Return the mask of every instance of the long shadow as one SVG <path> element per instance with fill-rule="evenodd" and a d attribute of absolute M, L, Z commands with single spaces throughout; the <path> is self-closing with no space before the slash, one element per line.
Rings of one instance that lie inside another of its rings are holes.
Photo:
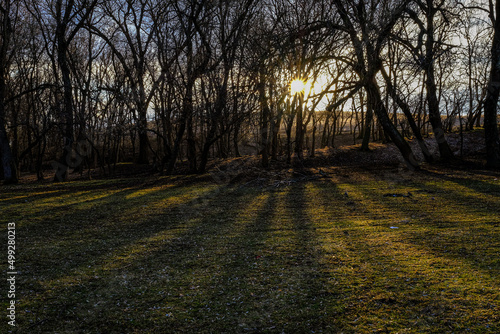
<path fill-rule="evenodd" d="M 49 265 L 59 267 L 57 263 L 46 263 L 38 267 L 42 274 L 22 282 L 19 288 L 22 297 L 19 314 L 20 332 L 32 333 L 62 331 L 66 328 L 73 332 L 90 333 L 100 332 L 117 333 L 138 331 L 179 333 L 188 332 L 208 333 L 223 332 L 309 332 L 313 329 L 333 332 L 340 330 L 360 331 L 355 322 L 367 310 L 373 314 L 377 308 L 409 308 L 405 314 L 432 313 L 450 316 L 449 301 L 440 295 L 423 298 L 416 293 L 424 291 L 426 285 L 438 284 L 435 280 L 422 277 L 383 241 L 393 242 L 401 239 L 381 234 L 378 227 L 370 228 L 370 222 L 358 226 L 357 219 L 371 220 L 374 213 L 356 201 L 356 211 L 346 204 L 353 199 L 343 197 L 343 189 L 333 184 L 318 186 L 325 213 L 339 230 L 324 234 L 329 225 L 315 218 L 311 206 L 311 192 L 301 184 L 288 188 L 286 193 L 272 192 L 263 194 L 257 189 L 212 189 L 198 201 L 196 195 L 189 197 L 191 207 L 182 203 L 156 211 L 152 214 L 124 224 L 103 223 L 107 240 L 94 241 L 100 232 L 99 221 L 116 219 L 135 210 L 145 201 L 160 202 L 174 195 L 167 192 L 164 198 L 154 191 L 130 201 L 130 210 L 116 214 L 111 212 L 92 226 L 78 230 L 82 243 L 76 243 L 70 229 L 60 235 L 68 240 L 67 257 L 77 261 L 52 273 Z M 386 285 L 391 278 L 397 281 L 410 278 L 415 291 L 395 291 L 396 284 L 387 287 L 384 295 L 371 295 L 372 286 Z M 326 255 L 320 248 L 332 242 L 341 245 Z M 401 329 L 402 324 L 410 326 L 412 322 L 393 319 L 393 329 Z M 298 305 L 292 314 L 279 313 L 287 305 Z M 339 317 L 353 321 L 349 326 L 341 327 Z M 121 201 L 132 192 L 126 191 L 114 199 Z M 76 220 L 87 209 L 83 209 L 73 216 Z M 52 226 L 53 230 L 63 227 L 61 223 Z M 114 200 L 102 206 L 103 211 Z M 312 309 L 318 317 L 310 317 Z M 466 287 L 456 289 L 460 294 Z M 50 235 L 50 226 L 45 236 Z M 101 247 L 91 250 L 94 245 Z M 387 208 L 399 212 L 397 208 Z"/>
<path fill-rule="evenodd" d="M 299 282 L 298 294 L 302 295 L 295 301 L 299 308 L 312 310 L 294 319 L 296 323 L 284 330 L 291 331 L 295 328 L 301 328 L 300 332 L 306 332 L 310 330 L 331 332 L 336 331 L 335 325 L 331 321 L 344 306 L 343 301 L 338 299 L 338 292 L 329 288 L 327 282 L 329 278 L 328 269 L 323 261 L 324 251 L 320 239 L 320 230 L 325 225 L 314 217 L 317 211 L 316 207 L 316 198 L 312 196 L 307 184 L 300 184 L 290 188 L 285 199 L 288 213 L 291 218 L 291 224 L 293 233 L 291 242 L 292 248 L 289 261 L 296 271 L 295 275 L 299 277 L 294 280 Z M 311 320 L 310 315 L 316 316 Z"/>
<path fill-rule="evenodd" d="M 0 194 L 0 206 L 11 204 L 30 204 L 35 203 L 40 200 L 53 198 L 55 196 L 65 195 L 69 196 L 73 193 L 89 191 L 108 190 L 108 191 L 119 190 L 126 188 L 145 189 L 155 186 L 163 186 L 167 185 L 173 188 L 181 188 L 187 185 L 201 184 L 212 181 L 206 177 L 196 177 L 192 178 L 186 177 L 173 176 L 159 178 L 155 177 L 141 178 L 108 179 L 104 180 L 80 181 L 74 181 L 66 183 L 39 183 L 24 185 L 18 185 L 2 188 L 2 194 Z M 8 196 L 14 196 L 14 198 L 8 198 Z"/>
<path fill-rule="evenodd" d="M 67 286 L 47 291 L 44 297 L 38 297 L 44 300 L 50 300 L 54 295 L 61 305 L 54 303 L 49 303 L 54 309 L 38 314 L 33 321 L 40 324 L 30 328 L 35 332 L 50 328 L 59 320 L 66 318 L 65 322 L 82 322 L 89 326 L 89 332 L 93 329 L 102 331 L 109 327 L 110 333 L 117 329 L 136 328 L 134 324 L 124 321 L 123 316 L 136 317 L 127 312 L 117 318 L 86 321 L 81 313 L 72 314 L 72 306 L 77 305 L 84 306 L 83 309 L 89 309 L 92 305 L 78 297 L 87 286 L 96 286 L 93 295 L 86 297 L 99 303 L 113 307 L 110 299 L 115 298 L 121 301 L 120 294 L 115 295 L 111 292 L 121 291 L 125 297 L 131 293 L 127 290 L 128 284 L 123 285 L 120 275 L 129 275 L 125 279 L 139 286 L 149 286 L 144 281 L 154 273 L 161 280 L 165 280 L 164 275 L 172 274 L 181 277 L 189 277 L 189 272 L 195 268 L 204 259 L 200 259 L 194 254 L 203 254 L 203 249 L 209 249 L 212 245 L 213 237 L 221 232 L 228 233 L 224 226 L 228 224 L 228 220 L 218 221 L 217 217 L 221 214 L 219 210 L 221 202 L 217 196 L 201 203 L 199 208 L 192 208 L 191 213 L 184 213 L 182 221 L 178 219 L 177 226 L 168 226 L 175 232 L 168 236 L 161 236 L 165 231 L 166 226 L 158 223 L 154 219 L 146 220 L 135 227 L 133 231 L 136 235 L 127 240 L 125 245 L 115 245 L 114 249 L 121 248 L 125 251 L 130 251 L 129 258 L 117 259 L 123 265 L 113 266 L 108 271 L 109 263 L 114 259 L 105 259 L 110 255 L 102 256 L 103 264 L 93 262 L 88 272 L 84 271 L 86 264 L 82 265 L 67 276 L 59 279 L 54 278 L 52 282 L 60 281 L 66 282 Z M 137 300 L 146 299 L 146 303 L 139 303 L 137 311 L 142 307 L 149 304 L 148 297 L 153 301 L 158 298 L 158 294 L 150 296 L 145 292 L 146 297 L 135 296 Z M 226 203 L 221 207 L 226 210 L 225 215 L 235 214 L 238 208 Z M 204 210 L 209 212 L 203 213 L 192 222 L 188 223 L 196 214 L 196 210 Z M 164 267 L 158 267 L 158 257 L 165 260 Z M 141 232 L 141 228 L 145 227 L 149 224 L 154 224 L 148 228 L 146 232 Z M 100 286 L 103 284 L 108 287 L 110 292 Z M 180 287 L 176 284 L 172 288 L 176 287 L 182 290 L 187 287 Z M 168 216 L 169 208 L 166 212 L 167 216 L 161 216 L 162 220 Z M 138 249 L 129 248 L 135 243 Z M 226 196 L 233 198 L 233 194 L 229 192 Z M 102 311 L 102 307 L 97 307 L 96 312 Z M 110 282 L 102 281 L 109 278 Z M 188 225 L 185 229 L 181 225 Z M 170 287 L 162 287 L 166 290 Z M 158 292 L 154 290 L 151 294 Z M 78 284 L 73 280 L 78 280 Z"/>
<path fill-rule="evenodd" d="M 115 247 L 112 241 L 116 234 L 115 228 L 125 229 L 138 228 L 139 233 L 129 233 L 132 238 L 140 236 L 146 224 L 140 225 L 136 221 L 128 223 L 136 224 L 132 227 L 124 223 L 117 227 L 117 223 L 123 216 L 123 212 L 116 213 L 115 203 L 123 202 L 125 198 L 136 190 L 136 188 L 118 190 L 114 193 L 101 195 L 95 198 L 95 193 L 91 192 L 87 195 L 92 199 L 81 202 L 73 200 L 73 204 L 67 205 L 63 203 L 53 210 L 49 209 L 44 216 L 34 215 L 37 219 L 30 222 L 30 217 L 23 217 L 23 221 L 18 222 L 17 232 L 19 236 L 19 241 L 32 246 L 25 249 L 36 248 L 36 252 L 43 254 L 52 253 L 52 257 L 40 259 L 32 256 L 31 259 L 26 258 L 24 264 L 25 268 L 38 273 L 42 273 L 53 270 L 51 268 L 65 262 L 64 271 L 69 270 L 78 262 L 84 261 L 88 258 L 94 261 L 107 252 L 109 248 Z M 128 210 L 141 210 L 138 201 L 130 200 Z M 25 252 L 20 256 L 28 257 L 30 252 Z M 142 198 L 143 202 L 149 198 Z"/>
<path fill-rule="evenodd" d="M 150 188 L 140 185 L 137 185 L 125 188 L 106 187 L 107 192 L 101 192 L 87 189 L 72 195 L 72 190 L 68 191 L 64 198 L 57 197 L 53 198 L 49 198 L 45 201 L 36 203 L 26 210 L 22 224 L 35 223 L 39 223 L 40 220 L 54 220 L 58 219 L 65 224 L 69 224 L 73 227 L 77 227 L 71 222 L 82 220 L 85 216 L 94 219 L 105 219 L 111 217 L 116 210 L 116 206 L 126 202 L 127 206 L 123 211 L 127 210 L 134 210 L 134 207 L 145 203 L 149 205 L 149 201 L 157 202 L 157 197 L 162 198 L 162 193 L 177 195 L 182 193 L 182 189 L 175 186 Z M 23 210 L 22 205 L 18 210 Z"/>
<path fill-rule="evenodd" d="M 13 199 L 7 202 L 0 202 L 0 207 L 7 204 L 3 210 L 6 215 L 12 216 L 20 219 L 21 225 L 27 223 L 31 220 L 35 221 L 44 218 L 51 219 L 71 208 L 78 206 L 80 201 L 85 202 L 89 202 L 86 198 L 91 197 L 95 194 L 109 193 L 109 195 L 133 189 L 141 189 L 141 184 L 133 183 L 133 180 L 113 180 L 104 182 L 100 181 L 85 181 L 61 184 L 37 185 L 28 188 L 20 186 L 18 190 L 22 197 Z M 28 190 L 35 191 L 34 195 L 25 195 Z M 101 196 L 102 199 L 107 196 Z"/>
<path fill-rule="evenodd" d="M 47 190 L 43 191 L 42 189 L 33 189 L 33 193 L 26 193 L 26 189 L 24 189 L 18 193 L 14 192 L 9 192 L 2 194 L 2 197 L 5 196 L 5 198 L 0 199 L 0 207 L 15 204 L 23 204 L 36 202 L 36 201 L 41 199 L 50 198 L 56 195 L 68 194 L 69 190 L 60 189 L 58 190 Z"/>
<path fill-rule="evenodd" d="M 422 185 L 421 184 L 416 186 L 417 192 L 431 194 L 435 193 L 441 197 L 445 198 L 453 203 L 457 202 L 457 198 L 461 198 L 460 205 L 462 207 L 469 207 L 472 212 L 482 211 L 486 213 L 492 210 L 500 210 L 500 198 L 498 198 L 489 191 L 484 188 L 481 190 L 475 190 L 474 187 L 462 185 L 459 183 L 454 183 L 458 185 L 453 189 L 448 186 L 445 187 L 442 183 L 432 185 L 428 184 Z M 461 191 L 460 187 L 465 190 Z"/>
<path fill-rule="evenodd" d="M 210 243 L 215 249 L 220 258 L 216 266 L 217 270 L 211 272 L 211 276 L 199 289 L 205 293 L 196 296 L 192 302 L 196 307 L 189 311 L 190 324 L 183 324 L 177 322 L 173 323 L 176 332 L 224 332 L 231 328 L 236 332 L 258 332 L 270 326 L 269 319 L 266 315 L 270 315 L 275 307 L 272 295 L 278 291 L 279 279 L 276 278 L 277 273 L 268 271 L 269 263 L 273 261 L 273 256 L 267 244 L 272 232 L 271 226 L 277 199 L 274 193 L 257 195 L 244 196 L 246 203 L 240 203 L 240 207 L 229 215 L 231 221 L 226 225 L 224 230 L 219 230 Z"/>
<path fill-rule="evenodd" d="M 317 202 L 320 208 L 315 208 L 328 218 L 328 223 L 322 222 L 321 237 L 320 243 L 324 249 L 323 260 L 326 265 L 328 273 L 328 288 L 338 301 L 336 306 L 331 313 L 331 321 L 339 332 L 375 332 L 378 328 L 369 327 L 373 325 L 371 318 L 376 318 L 375 311 L 370 315 L 370 308 L 374 306 L 372 289 L 378 285 L 379 275 L 383 275 L 384 271 L 379 271 L 379 264 L 373 263 L 372 258 L 377 254 L 377 261 L 391 262 L 391 257 L 373 249 L 367 251 L 366 246 L 363 242 L 369 238 L 372 231 L 366 221 L 377 219 L 378 213 L 373 213 L 364 207 L 352 185 L 348 184 L 337 184 L 329 182 L 316 184 L 314 194 L 317 194 Z M 368 321 L 368 329 L 359 326 Z"/>
<path fill-rule="evenodd" d="M 468 220 L 467 215 L 471 209 L 476 213 L 481 211 L 487 214 L 491 214 L 490 209 L 479 208 L 465 199 L 459 203 L 455 203 L 458 195 L 453 191 L 446 192 L 438 186 L 421 186 L 411 183 L 410 187 L 433 192 L 422 196 L 415 195 L 410 198 L 399 197 L 395 198 L 382 196 L 384 189 L 378 189 L 374 191 L 363 191 L 364 198 L 371 203 L 370 207 L 376 205 L 381 212 L 393 212 L 391 219 L 380 225 L 388 229 L 392 224 L 404 229 L 407 223 L 411 230 L 405 233 L 412 234 L 401 242 L 410 243 L 423 247 L 438 257 L 462 261 L 466 261 L 469 266 L 476 269 L 492 275 L 499 268 L 492 268 L 482 259 L 483 255 L 479 251 L 482 244 L 493 248 L 495 241 L 500 241 L 494 228 L 486 227 L 481 224 L 464 225 Z M 448 204 L 462 209 L 464 213 L 459 215 L 465 218 L 465 222 L 451 218 L 442 220 L 437 209 L 428 210 L 431 206 L 428 202 L 432 202 L 429 196 L 436 196 L 443 197 Z M 455 237 L 444 246 L 441 233 L 454 233 Z M 407 185 L 402 185 L 400 189 L 408 190 Z M 396 190 L 398 194 L 406 191 Z M 412 228 L 417 227 L 418 231 Z M 466 249 L 471 247 L 474 249 Z"/>
<path fill-rule="evenodd" d="M 487 310 L 489 306 L 483 301 L 479 305 L 469 300 L 465 301 L 463 306 L 457 306 L 455 295 L 460 296 L 473 286 L 466 285 L 467 279 L 459 278 L 460 270 L 452 272 L 453 268 L 440 267 L 444 255 L 423 250 L 418 246 L 409 246 L 403 230 L 392 230 L 373 221 L 374 215 L 370 207 L 364 205 L 362 200 L 358 202 L 359 209 L 356 217 L 338 215 L 336 224 L 345 225 L 345 219 L 353 224 L 351 229 L 344 229 L 345 234 L 337 232 L 328 240 L 332 244 L 337 243 L 336 247 L 332 247 L 333 258 L 331 263 L 340 267 L 330 269 L 337 278 L 336 286 L 344 299 L 350 305 L 343 315 L 345 321 L 349 326 L 341 328 L 358 332 L 377 331 L 395 332 L 409 327 L 426 332 L 436 332 L 438 328 L 456 329 L 470 321 L 474 313 L 469 310 L 479 307 Z M 385 210 L 401 213 L 401 207 L 380 202 L 379 195 L 367 192 L 360 186 L 356 197 L 372 200 Z M 334 197 L 328 195 L 328 191 L 320 191 L 325 197 L 324 202 L 335 203 Z M 487 319 L 482 325 L 479 321 L 474 328 L 486 329 L 494 320 L 489 324 Z M 446 285 L 457 281 L 466 283 L 462 286 L 458 284 Z M 489 293 L 494 291 L 489 280 Z M 385 314 L 385 318 L 378 318 L 380 313 Z M 484 332 L 494 332 L 493 328 Z M 457 319 L 455 314 L 462 314 Z M 355 226 L 359 220 L 359 227 Z M 429 276 L 431 269 L 433 274 Z"/>
<path fill-rule="evenodd" d="M 128 332 L 142 328 L 148 331 L 173 332 L 233 332 L 298 332 L 329 327 L 325 317 L 326 304 L 333 302 L 325 291 L 321 276 L 322 268 L 317 260 L 318 252 L 315 239 L 306 206 L 300 202 L 307 199 L 303 189 L 295 193 L 291 191 L 284 197 L 278 192 L 260 196 L 258 189 L 247 192 L 233 189 L 220 192 L 214 197 L 202 202 L 180 221 L 173 234 L 157 240 L 157 236 L 166 231 L 160 228 L 128 241 L 145 247 L 138 251 L 131 249 L 132 255 L 120 265 L 107 270 L 109 263 L 93 263 L 87 273 L 83 270 L 87 262 L 64 277 L 54 277 L 42 287 L 49 290 L 29 296 L 38 302 L 22 306 L 32 312 L 19 315 L 28 318 L 23 325 L 32 333 L 61 328 L 61 323 L 82 332 Z M 280 308 L 298 305 L 292 314 L 282 314 Z M 305 309 L 315 310 L 318 316 L 311 318 Z M 146 314 L 155 321 L 146 321 L 140 314 Z M 181 224 L 187 224 L 188 228 L 181 228 Z M 101 313 L 100 318 L 91 315 Z M 147 238 L 155 240 L 148 244 Z M 276 207 L 282 207 L 278 214 Z M 246 210 L 254 211 L 247 215 Z"/>
<path fill-rule="evenodd" d="M 60 276 L 64 276 L 79 267 L 87 267 L 106 260 L 114 251 L 118 252 L 141 239 L 166 229 L 174 229 L 181 223 L 174 217 L 178 212 L 178 207 L 186 204 L 182 202 L 164 209 L 162 213 L 155 213 L 155 217 L 161 215 L 160 219 L 151 219 L 147 214 L 133 220 L 126 213 L 140 212 L 144 210 L 143 203 L 154 204 L 153 199 L 158 202 L 165 202 L 179 194 L 176 192 L 168 191 L 158 199 L 157 195 L 163 191 L 149 193 L 143 197 L 126 200 L 126 197 L 134 193 L 136 189 L 129 189 L 86 202 L 90 208 L 75 209 L 81 204 L 74 204 L 67 207 L 67 213 L 46 222 L 47 228 L 40 230 L 29 241 L 38 253 L 54 255 L 43 259 L 37 258 L 28 259 L 24 262 L 25 268 L 51 279 L 55 279 Z M 29 226 L 19 228 L 19 235 L 28 234 L 31 227 Z M 118 210 L 113 206 L 119 203 L 127 203 L 127 209 Z M 53 271 L 54 267 L 58 267 L 59 271 Z"/>
<path fill-rule="evenodd" d="M 195 326 L 187 329 L 191 332 L 227 332 L 228 328 L 237 333 L 273 333 L 292 332 L 297 333 L 332 329 L 327 317 L 328 310 L 337 307 L 337 300 L 332 298 L 326 288 L 324 271 L 319 261 L 320 251 L 315 228 L 308 211 L 308 199 L 302 186 L 293 186 L 285 191 L 271 191 L 256 198 L 249 208 L 254 211 L 246 224 L 236 226 L 235 244 L 224 253 L 234 259 L 229 266 L 223 266 L 210 285 L 222 285 L 222 287 L 214 289 L 214 293 L 201 301 L 202 308 L 197 309 L 197 320 L 204 319 Z M 217 318 L 218 314 L 225 314 L 229 319 Z M 203 330 L 205 325 L 210 329 Z"/>
<path fill-rule="evenodd" d="M 434 172 L 430 170 L 426 170 L 421 172 L 435 179 L 449 181 L 465 187 L 467 187 L 477 192 L 484 193 L 486 188 L 488 189 L 487 193 L 492 196 L 500 197 L 500 184 L 494 184 L 488 183 L 484 181 L 475 179 L 473 180 L 456 176 L 451 176 L 444 174 Z M 500 177 L 500 174 L 495 175 Z"/>

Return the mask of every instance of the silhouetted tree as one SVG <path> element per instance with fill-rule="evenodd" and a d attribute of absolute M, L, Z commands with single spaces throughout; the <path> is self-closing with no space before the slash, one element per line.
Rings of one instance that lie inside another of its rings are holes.
<path fill-rule="evenodd" d="M 12 1 L 2 1 L 0 4 L 0 156 L 2 165 L 4 184 L 18 183 L 17 167 L 9 142 L 6 127 L 6 112 L 5 103 L 7 91 L 6 83 L 6 79 L 8 75 L 10 65 L 12 61 L 12 54 L 14 49 L 12 45 L 13 31 L 12 19 L 11 18 Z"/>

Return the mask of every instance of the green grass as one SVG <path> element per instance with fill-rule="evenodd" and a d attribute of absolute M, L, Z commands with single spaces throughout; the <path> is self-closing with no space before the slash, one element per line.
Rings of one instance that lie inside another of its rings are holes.
<path fill-rule="evenodd" d="M 17 333 L 371 333 L 500 333 L 500 182 L 494 176 L 474 175 L 451 175 L 429 172 L 401 178 L 377 177 L 366 174 L 354 181 L 334 178 L 295 183 L 288 187 L 225 185 L 207 182 L 179 182 L 174 178 L 153 178 L 142 180 L 79 181 L 65 184 L 3 186 L 0 198 L 2 249 L 2 271 L 6 272 L 6 224 L 16 222 L 17 312 Z M 1 306 L 4 315 L 7 303 L 5 285 L 1 285 Z M 0 324 L 0 333 L 12 331 L 3 315 Z M 404 194 L 410 191 L 413 197 L 388 197 L 387 193 Z"/>

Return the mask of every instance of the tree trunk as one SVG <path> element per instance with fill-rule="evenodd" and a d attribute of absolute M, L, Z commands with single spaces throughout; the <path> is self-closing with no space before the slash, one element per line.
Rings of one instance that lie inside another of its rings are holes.
<path fill-rule="evenodd" d="M 437 97 L 437 89 L 434 80 L 434 71 L 430 65 L 427 75 L 426 85 L 428 106 L 429 114 L 429 120 L 432 126 L 435 138 L 438 145 L 441 158 L 445 161 L 448 161 L 454 157 L 453 153 L 446 139 L 444 130 L 443 129 L 442 121 L 439 109 L 439 103 Z"/>
<path fill-rule="evenodd" d="M 148 124 L 147 123 L 147 107 L 140 104 L 138 112 L 139 124 L 138 134 L 139 138 L 139 153 L 138 164 L 149 164 L 149 148 L 150 144 L 147 129 Z"/>
<path fill-rule="evenodd" d="M 195 138 L 192 106 L 191 104 L 190 110 L 189 114 L 188 112 L 186 125 L 187 129 L 187 156 L 189 168 L 189 173 L 196 173 L 197 169 L 197 157 L 196 142 Z M 192 96 L 191 99 L 192 101 Z"/>
<path fill-rule="evenodd" d="M 371 132 L 373 117 L 373 110 L 372 105 L 369 100 L 368 104 L 365 119 L 365 124 L 363 129 L 364 131 L 361 149 L 361 151 L 369 151 L 369 144 Z"/>
<path fill-rule="evenodd" d="M 215 141 L 214 140 L 216 132 L 216 125 L 212 124 L 206 139 L 206 141 L 201 152 L 200 163 L 198 170 L 198 173 L 203 174 L 206 170 L 206 164 L 207 166 L 210 150 L 210 149 Z"/>
<path fill-rule="evenodd" d="M 228 83 L 230 71 L 230 66 L 226 65 L 222 85 L 218 88 L 217 96 L 213 113 L 211 116 L 211 122 L 201 154 L 200 165 L 198 169 L 198 173 L 205 173 L 207 162 L 208 164 L 209 153 L 212 146 L 218 139 L 222 139 L 224 130 L 222 129 L 220 134 L 217 138 L 217 125 L 220 121 L 225 107 L 227 102 L 228 87 Z M 224 152 L 226 147 L 225 143 L 221 143 L 221 148 L 218 152 Z M 224 156 L 225 159 L 228 156 Z"/>
<path fill-rule="evenodd" d="M 386 135 L 388 135 L 392 141 L 399 149 L 408 167 L 413 170 L 418 169 L 419 165 L 409 145 L 391 121 L 381 97 L 380 91 L 375 78 L 370 79 L 365 86 L 368 97 L 368 101 L 382 126 Z"/>
<path fill-rule="evenodd" d="M 183 138 L 186 126 L 186 122 L 185 119 L 181 119 L 179 127 L 177 131 L 171 156 L 168 162 L 167 169 L 166 171 L 168 175 L 172 173 L 176 163 L 176 161 L 179 155 L 181 143 Z"/>
<path fill-rule="evenodd" d="M 279 108 L 277 111 L 277 115 L 274 115 L 276 116 L 272 118 L 271 126 L 272 132 L 271 153 L 271 159 L 276 161 L 278 156 L 278 148 L 279 142 L 278 138 L 281 125 L 282 113 Z"/>
<path fill-rule="evenodd" d="M 72 147 L 74 142 L 74 130 L 73 125 L 74 121 L 73 100 L 72 84 L 70 70 L 67 57 L 68 43 L 65 38 L 65 27 L 63 27 L 59 24 L 56 32 L 57 41 L 58 63 L 60 69 L 63 82 L 64 105 L 61 117 L 64 125 L 63 136 L 63 153 L 54 177 L 54 182 L 63 182 L 67 180 L 69 166 L 75 167 L 78 161 L 74 161 L 72 155 L 73 151 Z"/>
<path fill-rule="evenodd" d="M 2 32 L 0 48 L 0 155 L 4 178 L 4 184 L 13 184 L 18 182 L 17 168 L 6 131 L 6 119 L 5 106 L 4 102 L 6 97 L 6 77 L 8 64 L 7 63 L 7 54 L 10 42 L 10 39 L 12 31 L 12 24 L 9 16 L 10 12 L 10 2 L 7 2 L 2 15 L 3 17 L 1 30 Z"/>
<path fill-rule="evenodd" d="M 239 142 L 238 137 L 239 139 L 240 126 L 241 126 L 239 121 L 237 121 L 236 123 L 235 121 L 234 132 L 232 137 L 233 141 L 233 145 L 234 153 L 235 157 L 240 157 L 241 155 L 239 151 Z"/>
<path fill-rule="evenodd" d="M 11 149 L 9 143 L 8 137 L 6 132 L 5 123 L 4 93 L 5 91 L 3 80 L 1 77 L 0 82 L 0 154 L 4 177 L 4 184 L 14 184 L 18 182 L 17 167 L 15 163 Z"/>
<path fill-rule="evenodd" d="M 441 159 L 448 161 L 453 159 L 454 155 L 446 139 L 443 128 L 438 99 L 437 96 L 437 87 L 435 81 L 435 73 L 434 68 L 435 56 L 434 47 L 435 49 L 434 30 L 434 17 L 437 10 L 434 8 L 431 0 L 427 0 L 427 23 L 426 36 L 427 38 L 425 44 L 426 52 L 424 65 L 426 77 L 425 85 L 426 85 L 428 109 L 429 113 L 429 120 L 432 126 L 435 138 L 439 148 Z"/>
<path fill-rule="evenodd" d="M 269 147 L 268 143 L 269 131 L 269 121 L 270 111 L 266 96 L 265 89 L 266 88 L 265 81 L 265 77 L 261 72 L 258 85 L 259 101 L 260 106 L 261 110 L 261 142 L 262 166 L 266 169 L 269 165 Z"/>
<path fill-rule="evenodd" d="M 296 115 L 296 125 L 295 148 L 295 154 L 296 152 L 298 158 L 301 159 L 303 158 L 303 142 L 304 138 L 303 123 L 303 104 L 304 96 L 303 92 L 300 92 L 298 97 L 298 105 Z"/>
<path fill-rule="evenodd" d="M 183 102 L 183 106 L 182 108 L 179 127 L 177 131 L 175 139 L 171 157 L 168 163 L 167 169 L 167 173 L 171 174 L 174 168 L 179 155 L 182 142 L 187 125 L 187 121 L 189 117 L 192 117 L 193 108 L 193 104 L 192 99 L 193 94 L 194 78 L 189 78 L 187 82 L 186 91 Z"/>
<path fill-rule="evenodd" d="M 316 136 L 317 129 L 317 125 L 315 117 L 314 116 L 313 123 L 312 140 L 310 156 L 311 158 L 315 157 Z"/>
<path fill-rule="evenodd" d="M 405 115 L 421 149 L 423 155 L 426 162 L 432 162 L 433 158 L 423 138 L 420 130 L 415 121 L 413 116 L 407 103 L 400 98 L 390 80 L 384 68 L 381 68 L 381 72 L 386 82 L 388 91 L 392 98 L 401 109 Z"/>
<path fill-rule="evenodd" d="M 500 168 L 500 147 L 497 114 L 497 107 L 500 91 L 500 2 L 497 0 L 495 6 L 496 18 L 494 26 L 494 33 L 491 51 L 491 64 L 490 75 L 484 107 L 484 122 L 487 158 L 487 167 Z M 493 12 L 489 14 L 493 16 Z"/>
<path fill-rule="evenodd" d="M 287 153 L 286 151 L 287 156 L 286 160 L 288 165 L 289 164 L 291 163 L 291 135 L 293 123 L 293 119 L 290 120 L 287 120 L 286 124 L 286 128 L 285 130 L 287 139 L 286 140 L 286 147 Z"/>

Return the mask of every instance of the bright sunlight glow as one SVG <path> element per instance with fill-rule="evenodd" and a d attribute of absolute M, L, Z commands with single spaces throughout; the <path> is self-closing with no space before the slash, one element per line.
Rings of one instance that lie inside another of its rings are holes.
<path fill-rule="evenodd" d="M 293 95 L 295 95 L 295 94 L 304 92 L 306 84 L 305 84 L 303 80 L 297 79 L 296 79 L 292 81 L 290 87 L 292 96 Z"/>

